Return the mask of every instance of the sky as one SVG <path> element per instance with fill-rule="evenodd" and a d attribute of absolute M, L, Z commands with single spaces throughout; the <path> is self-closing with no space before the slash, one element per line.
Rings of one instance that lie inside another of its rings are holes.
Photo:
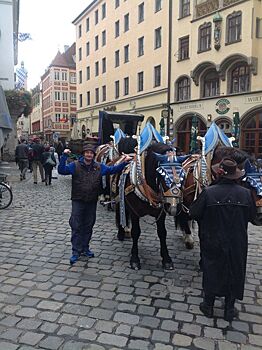
<path fill-rule="evenodd" d="M 19 32 L 26 33 L 30 33 L 32 40 L 27 40 L 23 42 L 19 42 L 18 51 L 18 64 L 15 68 L 20 67 L 21 61 L 24 61 L 25 68 L 28 72 L 27 89 L 34 88 L 40 81 L 40 77 L 44 74 L 45 70 L 49 65 L 57 53 L 58 49 L 64 53 L 64 45 L 72 45 L 75 40 L 75 27 L 72 22 L 93 0 L 20 0 Z"/>

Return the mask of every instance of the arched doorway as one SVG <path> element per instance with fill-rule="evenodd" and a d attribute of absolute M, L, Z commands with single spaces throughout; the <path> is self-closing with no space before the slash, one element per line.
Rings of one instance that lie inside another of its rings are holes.
<path fill-rule="evenodd" d="M 156 127 L 156 123 L 154 117 L 150 116 L 149 118 L 148 116 L 147 122 L 150 122 L 153 127 L 155 128 Z"/>
<path fill-rule="evenodd" d="M 262 158 L 262 110 L 258 110 L 258 111 L 251 113 L 248 117 L 244 119 L 243 123 L 241 126 L 241 148 L 246 150 L 255 154 L 256 158 Z"/>
<path fill-rule="evenodd" d="M 177 145 L 181 151 L 185 153 L 189 153 L 190 149 L 191 130 L 192 124 L 192 119 L 193 115 L 192 114 L 183 118 L 177 125 Z M 197 116 L 197 120 L 198 136 L 202 136 L 206 134 L 207 128 L 205 124 L 202 119 Z"/>
<path fill-rule="evenodd" d="M 224 117 L 225 118 L 219 118 L 215 120 L 215 122 L 222 131 L 229 137 L 233 136 L 232 135 L 232 121 Z"/>

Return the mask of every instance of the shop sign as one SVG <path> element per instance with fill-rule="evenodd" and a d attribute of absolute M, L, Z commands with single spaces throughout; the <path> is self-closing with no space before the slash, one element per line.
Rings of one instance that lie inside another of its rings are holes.
<path fill-rule="evenodd" d="M 261 95 L 259 96 L 248 96 L 245 98 L 245 102 L 246 104 L 261 103 L 262 101 L 262 97 Z"/>
<path fill-rule="evenodd" d="M 228 113 L 230 109 L 230 101 L 228 99 L 224 98 L 219 100 L 218 100 L 216 104 L 216 112 L 221 115 L 224 114 Z"/>
<path fill-rule="evenodd" d="M 181 111 L 194 110 L 198 110 L 203 109 L 203 104 L 201 103 L 192 103 L 188 104 L 185 104 L 179 105 L 179 110 Z"/>

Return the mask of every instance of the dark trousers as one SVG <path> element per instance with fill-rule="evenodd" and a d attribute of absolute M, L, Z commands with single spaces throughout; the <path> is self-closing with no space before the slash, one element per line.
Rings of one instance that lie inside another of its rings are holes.
<path fill-rule="evenodd" d="M 72 251 L 73 254 L 78 255 L 85 251 L 89 248 L 89 243 L 91 239 L 93 229 L 96 219 L 96 212 L 97 202 L 88 202 L 72 200 L 72 209 L 71 216 L 69 221 L 72 231 L 71 237 Z"/>
<path fill-rule="evenodd" d="M 28 160 L 26 159 L 19 159 L 18 162 L 19 169 L 21 173 L 21 175 L 25 180 L 25 175 L 27 171 L 28 167 Z"/>
<path fill-rule="evenodd" d="M 45 175 L 45 183 L 47 184 L 51 184 L 52 176 L 52 172 L 53 166 L 47 164 L 47 165 L 42 166 L 44 167 Z"/>

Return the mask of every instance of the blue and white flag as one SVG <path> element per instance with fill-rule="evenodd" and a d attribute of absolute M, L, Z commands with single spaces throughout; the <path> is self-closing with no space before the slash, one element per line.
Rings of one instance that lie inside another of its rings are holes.
<path fill-rule="evenodd" d="M 20 89 L 25 88 L 25 85 L 27 77 L 27 71 L 25 70 L 23 64 L 21 67 L 16 69 L 16 89 Z"/>
<path fill-rule="evenodd" d="M 26 41 L 28 38 L 28 40 L 32 40 L 30 33 L 20 33 L 19 31 L 18 36 L 18 40 L 21 42 Z"/>

